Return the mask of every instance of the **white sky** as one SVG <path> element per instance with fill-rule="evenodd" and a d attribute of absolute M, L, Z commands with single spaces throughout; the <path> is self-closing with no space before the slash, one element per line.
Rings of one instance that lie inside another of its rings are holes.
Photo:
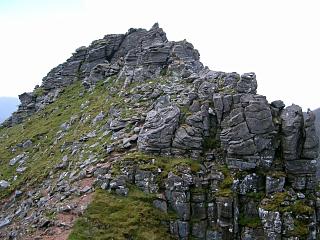
<path fill-rule="evenodd" d="M 301 105 L 305 111 L 308 106 L 313 109 L 320 107 L 319 94 L 320 90 L 319 85 L 320 27 L 320 0 L 200 0 L 196 1 L 182 0 L 163 0 L 159 1 L 145 0 L 104 0 L 53 0 L 49 1 L 41 0 L 0 0 L 0 84 L 0 96 L 15 96 L 26 91 L 32 91 L 34 86 L 41 83 L 42 79 L 50 69 L 66 60 L 77 47 L 87 45 L 92 41 L 110 33 L 124 33 L 131 27 L 140 27 L 149 29 L 157 21 L 167 34 L 168 39 L 176 41 L 186 39 L 198 49 L 201 55 L 201 61 L 213 70 L 244 73 L 253 71 L 257 74 L 258 86 L 258 93 L 266 95 L 269 101 L 281 99 L 288 105 L 295 103 Z"/>

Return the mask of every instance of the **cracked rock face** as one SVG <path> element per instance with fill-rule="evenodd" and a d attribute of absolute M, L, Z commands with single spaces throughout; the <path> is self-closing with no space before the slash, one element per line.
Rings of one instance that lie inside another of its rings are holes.
<path fill-rule="evenodd" d="M 180 109 L 172 104 L 171 106 L 161 107 L 156 110 L 152 110 L 147 114 L 146 121 L 140 132 L 138 139 L 138 146 L 140 150 L 151 152 L 164 152 L 169 150 L 171 145 L 175 130 L 177 129 L 179 120 L 180 113 Z"/>

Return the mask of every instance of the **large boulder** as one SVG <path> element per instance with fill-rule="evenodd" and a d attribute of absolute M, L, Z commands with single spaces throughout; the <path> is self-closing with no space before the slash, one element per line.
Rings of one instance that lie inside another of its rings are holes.
<path fill-rule="evenodd" d="M 138 149 L 147 152 L 156 152 L 160 153 L 162 151 L 168 151 L 172 144 L 172 140 L 175 132 L 178 126 L 180 114 L 180 110 L 177 106 L 173 105 L 170 105 L 162 107 L 162 106 L 156 109 L 152 110 L 147 114 L 146 121 L 141 130 L 138 137 Z"/>
<path fill-rule="evenodd" d="M 293 104 L 293 105 L 286 107 L 282 112 L 280 116 L 282 121 L 282 144 L 283 158 L 286 160 L 292 160 L 300 158 L 303 144 L 303 115 L 301 107 Z"/>
<path fill-rule="evenodd" d="M 311 159 L 315 159 L 318 157 L 319 139 L 316 132 L 315 123 L 315 115 L 312 111 L 308 110 L 307 115 L 304 126 L 305 130 L 305 141 L 303 146 L 302 157 L 302 158 Z"/>

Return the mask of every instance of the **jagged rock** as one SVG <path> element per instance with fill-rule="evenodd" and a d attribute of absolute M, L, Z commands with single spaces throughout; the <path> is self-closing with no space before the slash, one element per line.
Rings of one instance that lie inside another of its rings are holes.
<path fill-rule="evenodd" d="M 178 128 L 175 134 L 174 140 L 173 141 L 172 146 L 176 148 L 183 149 L 187 150 L 187 149 L 191 150 L 196 149 L 196 150 L 200 150 L 202 149 L 203 139 L 203 125 L 201 113 L 200 111 L 199 114 L 190 116 L 186 119 L 186 123 L 191 124 L 189 125 L 183 125 Z"/>
<path fill-rule="evenodd" d="M 275 240 L 281 239 L 282 223 L 280 216 L 280 213 L 276 211 L 267 211 L 261 208 L 259 208 L 259 216 L 263 225 L 265 235 L 266 239 Z"/>
<path fill-rule="evenodd" d="M 272 102 L 271 101 L 271 106 L 272 106 L 278 109 L 282 110 L 285 106 L 285 105 L 282 100 L 277 100 Z"/>
<path fill-rule="evenodd" d="M 0 229 L 11 223 L 11 220 L 8 218 L 3 218 L 5 219 L 1 219 L 0 222 Z"/>
<path fill-rule="evenodd" d="M 27 167 L 18 167 L 16 170 L 16 172 L 21 174 L 22 173 L 26 171 Z"/>
<path fill-rule="evenodd" d="M 104 112 L 101 111 L 92 121 L 93 126 L 94 125 L 97 124 L 97 123 L 102 121 L 103 120 L 105 116 Z"/>
<path fill-rule="evenodd" d="M 115 119 L 111 121 L 110 125 L 110 129 L 114 131 L 118 131 L 126 127 L 127 123 L 128 125 L 127 121 L 124 121 L 119 119 Z"/>
<path fill-rule="evenodd" d="M 88 78 L 83 81 L 86 82 L 90 84 L 96 84 L 99 80 L 104 79 L 111 76 L 116 75 L 120 70 L 120 66 L 118 63 L 114 64 L 105 63 L 101 63 L 92 68 L 92 69 Z M 105 61 L 107 61 L 106 59 Z"/>
<path fill-rule="evenodd" d="M 303 146 L 302 157 L 302 158 L 311 159 L 315 159 L 318 157 L 319 143 L 319 139 L 316 132 L 315 125 L 315 115 L 312 111 L 308 111 L 304 126 L 305 128 L 305 141 Z"/>
<path fill-rule="evenodd" d="M 157 199 L 153 201 L 153 206 L 158 209 L 162 211 L 163 212 L 167 213 L 168 209 L 167 204 L 165 200 L 161 200 Z"/>
<path fill-rule="evenodd" d="M 298 174 L 310 174 L 315 173 L 317 161 L 316 160 L 312 160 L 298 159 L 300 160 L 287 161 L 286 164 L 286 170 L 289 172 L 287 173 Z"/>
<path fill-rule="evenodd" d="M 206 234 L 207 222 L 205 221 L 202 221 L 198 222 L 194 222 L 192 225 L 191 235 L 194 237 L 202 239 L 204 239 Z"/>
<path fill-rule="evenodd" d="M 299 159 L 301 155 L 302 148 L 303 132 L 303 116 L 302 111 L 300 107 L 296 105 L 292 105 L 287 107 L 283 110 L 281 114 L 282 124 L 282 140 L 283 156 L 285 160 L 292 160 Z"/>
<path fill-rule="evenodd" d="M 239 185 L 239 193 L 243 195 L 244 195 L 250 192 L 257 192 L 259 189 L 259 178 L 255 173 L 245 176 L 244 178 Z"/>
<path fill-rule="evenodd" d="M 143 151 L 150 152 L 160 152 L 169 149 L 172 143 L 173 135 L 178 125 L 180 113 L 180 109 L 174 105 L 162 108 L 148 112 L 145 123 L 142 128 L 139 134 L 138 141 L 138 148 Z"/>
<path fill-rule="evenodd" d="M 4 180 L 0 180 L 0 187 L 1 189 L 5 189 L 9 187 L 10 185 L 10 183 Z"/>
<path fill-rule="evenodd" d="M 179 237 L 183 239 L 183 238 L 187 238 L 188 237 L 190 233 L 189 226 L 189 222 L 179 221 L 178 219 L 177 223 L 178 227 Z"/>
<path fill-rule="evenodd" d="M 255 94 L 256 92 L 257 86 L 256 75 L 253 73 L 246 73 L 242 75 L 239 82 L 238 81 L 237 86 L 236 88 L 239 93 L 251 93 Z"/>
<path fill-rule="evenodd" d="M 245 107 L 245 112 L 246 120 L 250 133 L 257 134 L 262 134 L 270 132 L 274 130 L 274 129 L 271 112 L 269 107 L 266 101 L 255 101 L 257 102 L 251 101 L 247 107 Z"/>
<path fill-rule="evenodd" d="M 222 227 L 232 227 L 233 223 L 232 224 L 233 216 L 233 199 L 228 198 L 224 197 L 218 197 L 216 201 L 217 203 L 217 210 L 218 224 Z"/>
<path fill-rule="evenodd" d="M 22 146 L 24 148 L 28 148 L 32 147 L 33 143 L 33 142 L 29 139 L 25 141 Z"/>
<path fill-rule="evenodd" d="M 12 166 L 13 166 L 18 162 L 24 161 L 26 158 L 27 157 L 25 153 L 21 153 L 23 154 L 20 154 L 9 161 L 9 165 Z"/>
<path fill-rule="evenodd" d="M 283 176 L 275 177 L 271 176 L 267 176 L 266 179 L 266 193 L 267 195 L 270 194 L 277 192 L 282 192 L 284 188 L 285 181 L 285 177 Z"/>
<path fill-rule="evenodd" d="M 159 188 L 156 182 L 156 176 L 149 171 L 144 171 L 138 170 L 135 174 L 135 185 L 137 186 L 143 191 L 147 193 L 156 193 L 159 189 Z"/>

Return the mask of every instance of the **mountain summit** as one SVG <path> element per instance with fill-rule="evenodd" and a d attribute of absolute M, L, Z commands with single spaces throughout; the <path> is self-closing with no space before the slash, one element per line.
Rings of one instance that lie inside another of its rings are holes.
<path fill-rule="evenodd" d="M 257 95 L 257 82 L 255 73 L 242 74 L 213 71 L 201 64 L 199 52 L 187 41 L 169 42 L 165 33 L 156 23 L 150 30 L 140 29 L 131 29 L 125 34 L 110 34 L 86 47 L 79 47 L 67 61 L 52 69 L 33 92 L 20 94 L 20 108 L 0 127 L 0 195 L 1 199 L 0 216 L 0 237 L 12 239 L 242 239 L 317 239 L 319 224 L 319 195 L 316 179 L 316 167 L 319 141 L 314 126 L 315 114 L 310 110 L 304 118 L 301 108 L 297 105 L 285 106 L 281 100 L 268 103 L 265 96 Z"/>

